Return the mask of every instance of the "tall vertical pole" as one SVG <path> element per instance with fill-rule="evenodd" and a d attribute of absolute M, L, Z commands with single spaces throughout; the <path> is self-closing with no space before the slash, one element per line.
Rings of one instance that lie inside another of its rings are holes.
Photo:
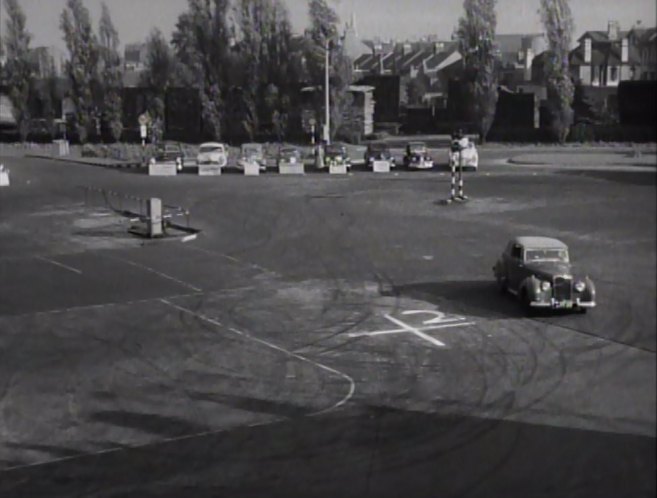
<path fill-rule="evenodd" d="M 330 109 L 329 76 L 330 48 L 328 36 L 326 40 L 325 51 L 325 123 L 324 138 L 327 145 L 330 144 Z"/>

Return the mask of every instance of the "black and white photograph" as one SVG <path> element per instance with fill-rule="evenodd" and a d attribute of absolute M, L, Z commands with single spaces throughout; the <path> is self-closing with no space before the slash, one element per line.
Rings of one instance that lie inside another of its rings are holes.
<path fill-rule="evenodd" d="M 657 6 L 652 0 L 0 0 L 0 498 L 654 498 L 657 492 Z"/>

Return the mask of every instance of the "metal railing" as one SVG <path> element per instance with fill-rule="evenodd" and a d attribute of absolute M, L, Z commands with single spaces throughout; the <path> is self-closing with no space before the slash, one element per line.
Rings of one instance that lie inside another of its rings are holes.
<path fill-rule="evenodd" d="M 118 214 L 129 218 L 133 221 L 140 221 L 146 223 L 150 221 L 149 208 L 149 198 L 145 198 L 108 189 L 88 186 L 80 186 L 83 192 L 84 198 L 84 205 L 88 207 L 94 206 L 108 209 Z M 191 229 L 190 222 L 190 214 L 189 210 L 179 206 L 167 204 L 162 204 L 162 216 L 165 226 L 181 226 L 185 228 Z M 184 218 L 184 225 L 177 221 L 181 218 Z"/>

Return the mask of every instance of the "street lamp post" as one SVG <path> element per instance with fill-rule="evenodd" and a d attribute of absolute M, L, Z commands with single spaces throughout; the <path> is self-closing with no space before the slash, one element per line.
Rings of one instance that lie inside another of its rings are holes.
<path fill-rule="evenodd" d="M 327 36 L 325 46 L 325 113 L 325 117 L 324 138 L 326 145 L 330 144 L 330 103 L 329 80 L 330 47 L 330 42 Z"/>

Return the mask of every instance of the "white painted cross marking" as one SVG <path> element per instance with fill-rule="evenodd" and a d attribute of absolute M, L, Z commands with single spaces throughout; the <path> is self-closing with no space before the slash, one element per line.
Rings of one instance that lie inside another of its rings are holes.
<path fill-rule="evenodd" d="M 433 317 L 422 322 L 424 326 L 412 326 L 388 314 L 384 314 L 385 318 L 401 328 L 366 332 L 357 332 L 348 334 L 349 337 L 358 337 L 383 335 L 405 333 L 411 333 L 432 344 L 439 347 L 444 347 L 445 343 L 425 333 L 425 331 L 464 326 L 475 324 L 468 321 L 465 317 L 455 316 L 450 318 L 446 318 L 444 313 L 432 310 L 409 310 L 401 313 L 404 315 L 413 315 L 424 314 L 433 315 Z"/>

